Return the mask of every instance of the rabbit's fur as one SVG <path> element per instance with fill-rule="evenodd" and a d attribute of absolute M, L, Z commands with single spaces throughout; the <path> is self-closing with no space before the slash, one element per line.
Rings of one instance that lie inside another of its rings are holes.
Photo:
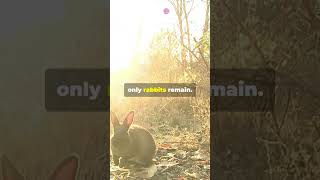
<path fill-rule="evenodd" d="M 154 140 L 151 134 L 144 128 L 136 125 L 132 125 L 134 114 L 132 110 L 124 120 L 121 125 L 117 117 L 114 113 L 111 113 L 111 121 L 113 125 L 114 129 L 114 133 L 111 139 L 111 149 L 113 161 L 115 165 L 119 165 L 119 167 L 125 167 L 127 162 L 131 162 L 138 166 L 147 167 L 152 165 L 152 159 L 154 158 L 156 151 L 156 145 Z"/>
<path fill-rule="evenodd" d="M 51 175 L 49 179 L 50 180 L 76 180 L 79 166 L 79 157 L 75 154 L 64 159 L 56 168 Z M 2 175 L 2 179 L 5 180 L 23 180 L 25 179 L 14 166 L 10 160 L 4 155 L 1 157 Z"/>

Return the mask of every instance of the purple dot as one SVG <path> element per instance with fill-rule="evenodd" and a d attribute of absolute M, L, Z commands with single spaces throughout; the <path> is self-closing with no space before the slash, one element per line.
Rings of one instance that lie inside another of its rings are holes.
<path fill-rule="evenodd" d="M 164 14 L 169 14 L 170 10 L 167 8 L 166 8 L 163 10 Z"/>

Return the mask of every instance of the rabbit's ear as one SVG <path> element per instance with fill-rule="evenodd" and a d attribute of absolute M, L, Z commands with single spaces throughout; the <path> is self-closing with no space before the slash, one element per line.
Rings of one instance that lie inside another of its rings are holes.
<path fill-rule="evenodd" d="M 5 155 L 3 155 L 1 159 L 1 163 L 2 169 L 3 180 L 21 180 L 25 179 L 23 177 L 13 165 Z"/>
<path fill-rule="evenodd" d="M 131 111 L 131 113 L 130 111 L 123 123 L 123 125 L 127 125 L 125 126 L 130 127 L 133 122 L 134 112 L 135 111 Z"/>
<path fill-rule="evenodd" d="M 50 178 L 50 180 L 75 180 L 77 175 L 79 164 L 79 158 L 77 155 L 73 155 L 65 159 L 61 162 L 53 173 Z"/>
<path fill-rule="evenodd" d="M 120 125 L 119 122 L 117 115 L 113 112 L 111 112 L 111 121 L 113 125 L 113 126 L 117 126 Z"/>

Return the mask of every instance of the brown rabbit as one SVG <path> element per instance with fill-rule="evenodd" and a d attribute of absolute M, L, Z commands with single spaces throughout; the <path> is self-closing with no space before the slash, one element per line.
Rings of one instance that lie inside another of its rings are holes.
<path fill-rule="evenodd" d="M 55 170 L 50 177 L 49 180 L 75 180 L 77 175 L 78 169 L 79 160 L 78 156 L 74 155 L 72 155 L 62 161 L 56 168 Z M 18 171 L 4 154 L 1 159 L 2 172 L 3 180 L 24 180 L 25 178 Z"/>
<path fill-rule="evenodd" d="M 125 167 L 127 162 L 131 162 L 138 166 L 147 167 L 152 166 L 152 159 L 154 158 L 156 151 L 156 145 L 154 140 L 151 134 L 144 128 L 136 125 L 132 125 L 134 115 L 134 111 L 130 111 L 121 125 L 117 117 L 114 113 L 111 113 L 111 121 L 113 125 L 114 129 L 114 133 L 111 139 L 111 149 L 113 161 L 115 165 L 119 165 L 119 167 Z"/>

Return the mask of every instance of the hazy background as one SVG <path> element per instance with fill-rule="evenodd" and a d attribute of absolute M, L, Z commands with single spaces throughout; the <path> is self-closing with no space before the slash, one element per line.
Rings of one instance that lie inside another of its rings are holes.
<path fill-rule="evenodd" d="M 92 67 L 99 68 L 108 67 L 108 52 L 109 48 L 107 45 L 109 32 L 106 1 L 98 0 L 93 1 L 73 0 L 42 1 L 38 0 L 25 1 L 17 0 L 12 1 L 2 2 L 0 6 L 0 76 L 1 82 L 0 89 L 0 153 L 5 153 L 16 166 L 20 172 L 32 179 L 39 178 L 44 179 L 58 162 L 66 156 L 73 152 L 79 153 L 81 160 L 81 173 L 103 174 L 103 160 L 96 159 L 104 153 L 105 145 L 106 113 L 83 113 L 46 112 L 44 104 L 44 73 L 47 68 L 76 68 L 81 67 L 88 68 Z M 79 178 L 86 179 L 84 175 Z"/>

